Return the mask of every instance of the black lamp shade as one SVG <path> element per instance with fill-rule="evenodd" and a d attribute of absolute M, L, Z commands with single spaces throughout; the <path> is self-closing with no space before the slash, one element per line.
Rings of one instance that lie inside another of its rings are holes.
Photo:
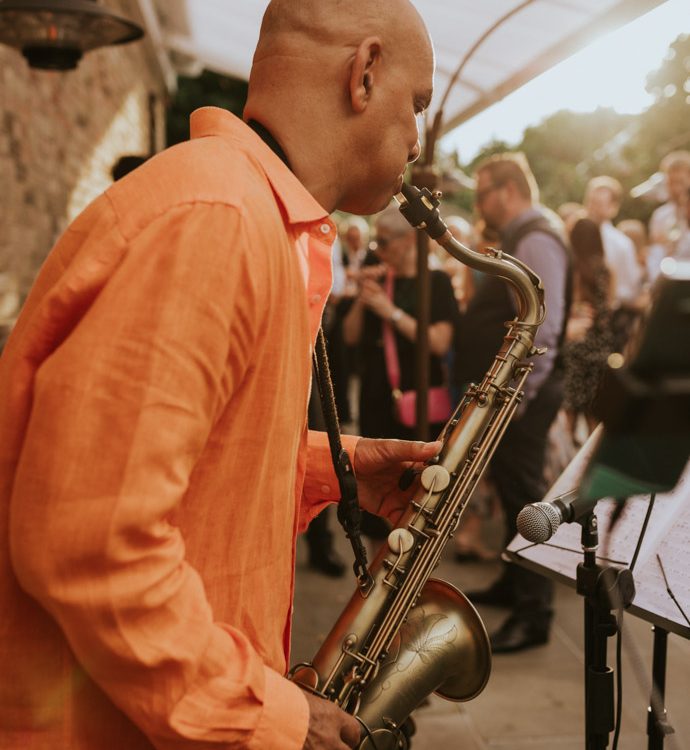
<path fill-rule="evenodd" d="M 0 0 L 0 42 L 20 50 L 28 60 L 31 67 L 53 70 L 67 70 L 75 68 L 83 53 L 102 46 L 121 44 L 137 40 L 143 36 L 143 30 L 138 26 L 103 9 L 93 0 Z"/>

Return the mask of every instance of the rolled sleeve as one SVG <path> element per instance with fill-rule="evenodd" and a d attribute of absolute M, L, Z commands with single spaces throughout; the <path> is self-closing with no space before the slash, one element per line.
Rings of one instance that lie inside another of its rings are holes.
<path fill-rule="evenodd" d="M 328 438 L 328 433 L 309 430 L 306 474 L 303 488 L 299 526 L 300 533 L 304 531 L 312 519 L 317 515 L 330 503 L 337 502 L 340 498 L 340 488 L 333 466 Z M 357 444 L 361 438 L 357 436 L 347 435 L 341 435 L 342 446 L 347 452 L 353 465 Z"/>
<path fill-rule="evenodd" d="M 301 689 L 266 666 L 265 671 L 264 704 L 261 718 L 255 730 L 250 746 L 251 750 L 265 750 L 269 748 L 279 748 L 286 750 L 302 750 L 307 735 L 309 720 L 309 709 L 307 701 Z"/>

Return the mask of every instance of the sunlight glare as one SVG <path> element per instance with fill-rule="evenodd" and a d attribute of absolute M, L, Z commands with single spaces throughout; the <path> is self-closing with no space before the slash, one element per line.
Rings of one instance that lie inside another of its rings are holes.
<path fill-rule="evenodd" d="M 632 22 L 597 40 L 584 49 L 557 65 L 445 136 L 441 145 L 446 152 L 458 149 L 462 160 L 467 162 L 485 145 L 495 138 L 514 143 L 519 142 L 526 127 L 537 124 L 549 115 L 562 109 L 583 112 L 594 111 L 598 106 L 611 107 L 622 113 L 639 113 L 652 104 L 654 98 L 645 91 L 646 75 L 660 67 L 671 43 L 682 33 L 690 33 L 690 14 L 687 0 L 668 0 L 657 8 Z"/>

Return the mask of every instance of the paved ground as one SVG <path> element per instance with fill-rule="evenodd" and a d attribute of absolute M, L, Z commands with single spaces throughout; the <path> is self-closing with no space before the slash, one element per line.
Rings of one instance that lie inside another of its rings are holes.
<path fill-rule="evenodd" d="M 465 704 L 453 704 L 432 696 L 430 704 L 414 712 L 418 728 L 413 750 L 525 750 L 529 749 L 578 750 L 584 749 L 582 600 L 573 590 L 559 584 L 557 588 L 556 612 L 551 641 L 545 646 L 515 654 L 494 656 L 492 674 L 486 689 L 477 699 Z M 333 581 L 306 568 L 306 549 L 301 540 L 298 550 L 296 605 L 293 640 L 293 661 L 308 660 L 314 653 L 353 591 L 352 578 Z M 623 657 L 623 723 L 618 747 L 622 750 L 643 750 L 648 747 L 646 722 L 651 666 L 652 635 L 649 624 L 627 615 Z M 672 634 L 668 642 L 667 707 L 669 720 L 677 732 L 663 744 L 670 750 L 690 750 L 690 643 Z M 437 574 L 462 589 L 481 588 L 499 574 L 500 562 L 456 564 L 449 552 Z M 500 623 L 505 613 L 486 606 L 479 610 L 489 632 Z M 615 650 L 611 641 L 608 664 L 615 667 Z M 348 550 L 339 538 L 337 547 L 349 561 Z"/>

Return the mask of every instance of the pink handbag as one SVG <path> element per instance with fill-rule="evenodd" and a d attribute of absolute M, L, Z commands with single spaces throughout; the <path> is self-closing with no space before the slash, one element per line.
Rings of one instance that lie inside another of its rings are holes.
<path fill-rule="evenodd" d="M 407 427 L 416 427 L 416 390 L 400 391 L 400 372 L 395 335 L 391 325 L 388 321 L 383 321 L 383 334 L 384 350 L 388 379 L 392 389 L 396 417 L 401 424 Z M 448 388 L 444 386 L 436 386 L 428 389 L 428 420 L 430 424 L 445 422 L 449 418 L 452 411 L 452 405 Z M 389 299 L 393 299 L 393 275 L 389 273 L 386 280 L 386 289 Z"/>
<path fill-rule="evenodd" d="M 452 408 L 449 392 L 447 388 L 442 386 L 428 388 L 428 420 L 430 424 L 446 422 L 450 416 Z M 396 415 L 401 424 L 407 427 L 416 427 L 416 391 L 410 390 L 403 392 L 396 389 L 393 393 L 395 401 Z"/>

